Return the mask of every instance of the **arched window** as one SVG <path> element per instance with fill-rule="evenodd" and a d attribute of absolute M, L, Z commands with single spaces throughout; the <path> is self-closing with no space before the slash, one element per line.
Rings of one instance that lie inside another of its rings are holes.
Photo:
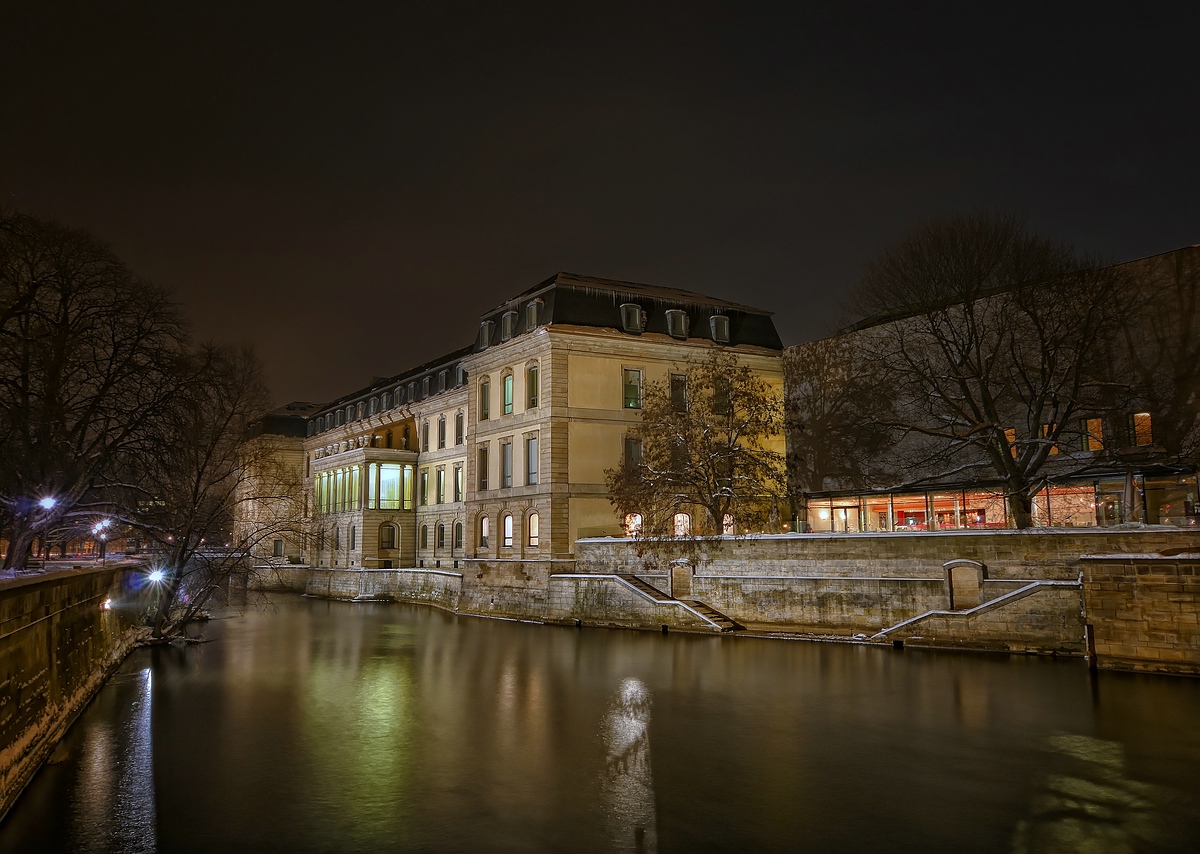
<path fill-rule="evenodd" d="M 463 549 L 464 539 L 464 527 L 462 522 L 454 522 L 453 544 L 453 548 L 459 550 Z"/>
<path fill-rule="evenodd" d="M 536 511 L 529 514 L 527 521 L 527 544 L 531 547 L 535 547 L 539 546 L 539 515 Z"/>
<path fill-rule="evenodd" d="M 332 548 L 335 552 L 340 549 L 340 528 L 336 525 L 333 529 Z"/>
<path fill-rule="evenodd" d="M 722 521 L 722 534 L 730 536 L 736 534 L 734 518 L 731 514 L 724 514 Z"/>
<path fill-rule="evenodd" d="M 349 549 L 353 551 L 356 547 L 356 526 L 352 524 L 349 528 Z"/>
<path fill-rule="evenodd" d="M 428 548 L 428 525 L 422 525 L 420 529 L 420 548 L 424 549 Z"/>
<path fill-rule="evenodd" d="M 626 535 L 630 537 L 636 536 L 640 533 L 643 521 L 642 515 L 637 513 L 632 513 L 626 515 L 624 524 Z"/>
<path fill-rule="evenodd" d="M 436 529 L 436 547 L 439 549 L 445 549 L 445 524 L 439 523 Z"/>
<path fill-rule="evenodd" d="M 388 430 L 385 435 L 385 448 L 393 448 L 394 439 L 392 430 Z"/>
<path fill-rule="evenodd" d="M 394 525 L 386 523 L 380 526 L 380 531 L 379 548 L 387 550 L 396 549 L 397 535 L 397 530 Z"/>
<path fill-rule="evenodd" d="M 444 415 L 441 415 L 438 420 L 437 445 L 438 449 L 444 449 L 446 446 L 447 431 L 446 433 L 446 419 Z"/>
<path fill-rule="evenodd" d="M 510 548 L 513 546 L 513 518 L 511 514 L 505 514 L 502 519 L 503 537 L 503 547 Z"/>
<path fill-rule="evenodd" d="M 691 516 L 686 513 L 676 513 L 674 516 L 674 536 L 681 537 L 689 536 L 691 531 Z"/>
<path fill-rule="evenodd" d="M 479 544 L 481 548 L 487 548 L 489 544 L 490 522 L 488 516 L 482 516 L 480 522 L 480 539 Z"/>

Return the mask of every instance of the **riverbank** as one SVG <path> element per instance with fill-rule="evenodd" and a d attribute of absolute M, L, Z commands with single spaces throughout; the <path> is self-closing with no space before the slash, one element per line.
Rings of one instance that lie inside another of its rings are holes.
<path fill-rule="evenodd" d="M 138 603 L 135 565 L 75 567 L 0 581 L 0 820 L 5 815 L 35 772 L 48 757 L 71 724 L 147 630 L 137 628 Z"/>
<path fill-rule="evenodd" d="M 1191 674 L 1200 673 L 1200 533 L 1158 526 L 1134 528 L 1019 531 L 962 531 L 934 533 L 765 535 L 715 542 L 702 563 L 657 565 L 637 556 L 629 540 L 611 538 L 580 539 L 572 559 L 450 558 L 436 566 L 386 570 L 276 566 L 258 575 L 258 585 L 331 599 L 403 601 L 429 604 L 454 613 L 569 625 L 607 626 L 662 631 L 734 633 L 924 647 L 1088 657 L 1099 667 Z"/>

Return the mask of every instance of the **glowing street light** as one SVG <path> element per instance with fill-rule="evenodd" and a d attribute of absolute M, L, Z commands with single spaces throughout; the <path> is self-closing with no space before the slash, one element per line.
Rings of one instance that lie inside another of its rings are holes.
<path fill-rule="evenodd" d="M 148 580 L 153 583 L 161 583 L 165 578 L 165 572 L 161 569 L 155 569 L 148 574 Z"/>
<path fill-rule="evenodd" d="M 57 499 L 47 495 L 38 501 L 38 505 L 45 510 L 53 509 L 57 503 Z"/>

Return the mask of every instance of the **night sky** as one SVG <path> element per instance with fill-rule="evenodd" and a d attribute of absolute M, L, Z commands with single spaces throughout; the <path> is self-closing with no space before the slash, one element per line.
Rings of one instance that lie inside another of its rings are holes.
<path fill-rule="evenodd" d="M 839 301 L 873 255 L 930 215 L 987 209 L 1023 213 L 1034 228 L 1116 261 L 1200 243 L 1200 4 L 1129 4 L 1117 15 L 1093 4 L 997 5 L 989 13 L 964 2 L 920 10 L 912 4 L 776 4 L 747 10 L 743 4 L 490 4 L 102 3 L 74 6 L 16 0 L 0 5 L 0 200 L 12 207 L 87 229 L 110 244 L 135 271 L 178 292 L 201 337 L 256 344 L 277 401 L 327 400 L 471 342 L 480 313 L 560 270 L 686 288 L 771 309 L 786 345 L 823 334 L 845 319 Z"/>

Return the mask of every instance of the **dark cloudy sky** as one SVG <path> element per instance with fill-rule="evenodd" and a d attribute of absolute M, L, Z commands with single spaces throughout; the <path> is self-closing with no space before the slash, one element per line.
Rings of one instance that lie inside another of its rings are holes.
<path fill-rule="evenodd" d="M 1022 213 L 1039 230 L 1118 261 L 1200 242 L 1200 4 L 1128 4 L 1118 13 L 1096 4 L 880 4 L 424 3 L 57 3 L 10 0 L 0 10 L 0 200 L 11 206 L 88 229 L 109 243 L 136 271 L 178 292 L 202 337 L 256 342 L 277 399 L 325 400 L 470 342 L 479 313 L 560 270 L 688 288 L 770 308 L 786 344 L 824 333 L 839 320 L 838 300 L 872 256 L 927 216 L 987 208 Z"/>

